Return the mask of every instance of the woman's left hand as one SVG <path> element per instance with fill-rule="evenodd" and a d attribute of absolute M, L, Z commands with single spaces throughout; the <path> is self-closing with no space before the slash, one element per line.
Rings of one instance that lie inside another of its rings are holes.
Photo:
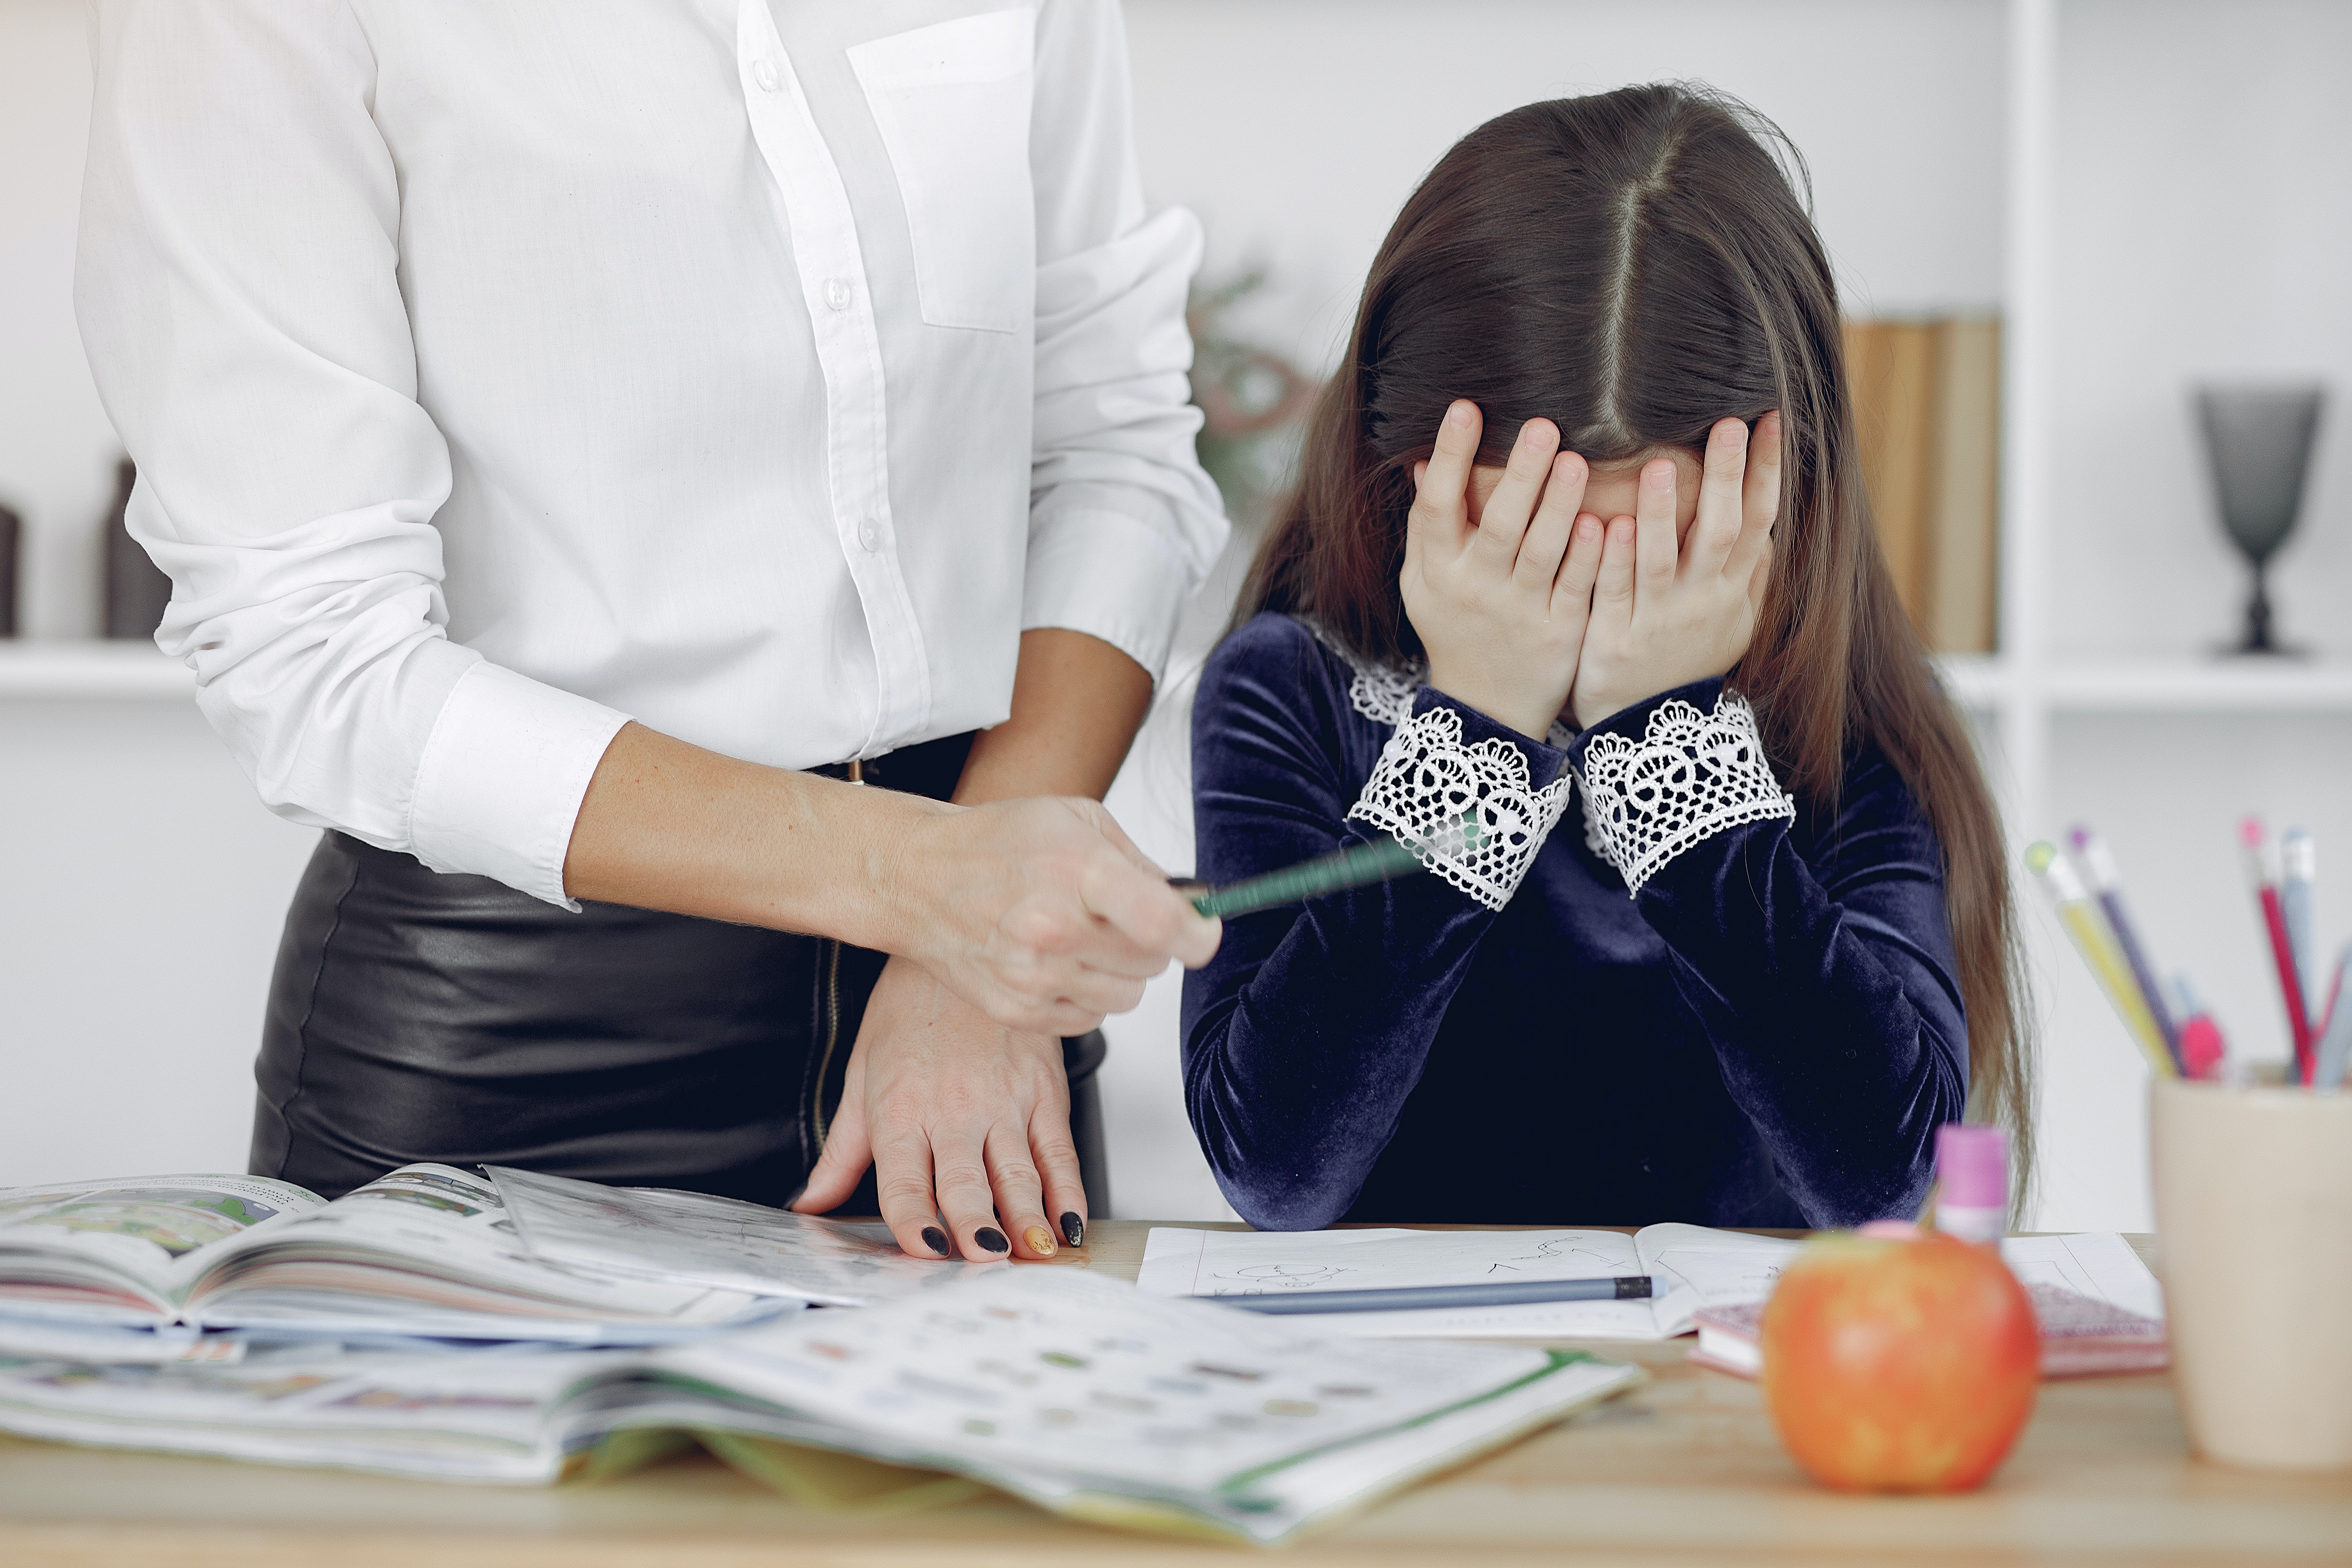
<path fill-rule="evenodd" d="M 1709 433 L 1694 527 L 1678 546 L 1675 463 L 1663 458 L 1644 465 L 1638 480 L 1636 516 L 1610 521 L 1570 700 L 1577 725 L 1583 729 L 1634 704 L 1694 681 L 1727 674 L 1748 648 L 1769 575 L 1770 534 L 1780 499 L 1780 416 L 1773 411 L 1759 420 L 1751 445 L 1745 422 L 1732 417 L 1718 422 Z"/>
<path fill-rule="evenodd" d="M 869 1163 L 875 1168 L 880 1213 L 904 1252 L 916 1258 L 961 1256 L 971 1261 L 1046 1258 L 1082 1235 L 1087 1205 L 1069 1122 L 1069 1099 L 1060 1037 L 1007 1028 L 951 992 L 919 963 L 893 956 L 872 992 L 846 1071 L 843 1096 L 807 1185 L 790 1207 L 803 1214 L 826 1213 L 852 1196 Z"/>

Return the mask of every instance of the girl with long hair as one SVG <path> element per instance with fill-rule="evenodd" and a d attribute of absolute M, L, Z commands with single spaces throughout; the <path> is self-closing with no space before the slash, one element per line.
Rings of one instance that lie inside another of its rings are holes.
<path fill-rule="evenodd" d="M 2021 1173 L 2030 1169 L 2030 1072 L 2000 823 L 1968 735 L 1895 595 L 1862 489 L 1832 269 L 1767 124 L 1704 90 L 1660 85 L 1519 108 L 1465 137 L 1408 201 L 1373 263 L 1345 359 L 1313 415 L 1297 489 L 1258 554 L 1231 631 L 1203 671 L 1192 725 L 1199 875 L 1221 882 L 1392 834 L 1433 873 L 1232 921 L 1214 961 L 1186 979 L 1183 1062 L 1189 1113 L 1225 1194 L 1259 1227 L 1305 1229 L 1345 1219 L 1833 1226 L 1916 1213 L 1929 1184 L 1934 1129 L 1974 1112 L 2010 1127 Z"/>

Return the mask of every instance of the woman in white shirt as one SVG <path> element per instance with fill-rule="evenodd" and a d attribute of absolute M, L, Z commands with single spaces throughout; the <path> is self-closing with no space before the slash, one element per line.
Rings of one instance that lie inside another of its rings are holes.
<path fill-rule="evenodd" d="M 1129 139 L 1124 40 L 1112 0 L 772 5 L 768 0 L 584 0 L 532 8 L 441 0 L 93 0 L 96 87 L 76 294 L 99 388 L 141 471 L 129 523 L 175 584 L 157 640 L 197 672 L 200 705 L 278 814 L 328 829 L 289 913 L 258 1070 L 254 1168 L 337 1193 L 408 1158 L 479 1161 L 832 1208 L 877 1157 L 880 1208 L 911 1255 L 1038 1256 L 1080 1239 L 1086 1207 L 1069 1141 L 1060 1042 L 1133 1002 L 1170 956 L 1200 963 L 1217 940 L 1095 805 L 1134 733 L 1182 604 L 1224 536 L 1214 491 L 1192 458 L 1182 302 L 1200 242 L 1188 214 L 1145 214 Z"/>

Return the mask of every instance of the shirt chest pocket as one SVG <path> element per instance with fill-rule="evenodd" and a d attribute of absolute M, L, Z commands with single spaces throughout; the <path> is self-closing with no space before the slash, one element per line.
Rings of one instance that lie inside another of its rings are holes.
<path fill-rule="evenodd" d="M 1028 152 L 1032 95 L 1034 11 L 1015 8 L 965 17 L 854 46 L 847 56 L 879 130 L 906 206 L 923 321 L 934 326 L 1013 332 L 1030 323 L 1034 301 L 1034 218 Z"/>

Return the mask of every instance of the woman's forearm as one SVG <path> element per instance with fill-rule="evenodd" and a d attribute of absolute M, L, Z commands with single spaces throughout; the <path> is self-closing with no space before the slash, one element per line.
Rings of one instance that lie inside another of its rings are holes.
<path fill-rule="evenodd" d="M 953 809 L 920 797 L 858 788 L 835 780 L 730 759 L 631 722 L 618 732 L 594 773 L 575 823 L 565 864 L 565 889 L 574 897 L 841 938 L 861 945 L 894 952 L 907 937 L 898 857 L 906 834 L 919 821 Z"/>
<path fill-rule="evenodd" d="M 1118 648 L 1088 634 L 1063 628 L 1037 628 L 1023 633 L 1009 719 L 977 735 L 953 798 L 961 805 L 1045 795 L 1100 800 L 1108 792 L 1150 707 L 1153 688 L 1151 674 Z"/>

